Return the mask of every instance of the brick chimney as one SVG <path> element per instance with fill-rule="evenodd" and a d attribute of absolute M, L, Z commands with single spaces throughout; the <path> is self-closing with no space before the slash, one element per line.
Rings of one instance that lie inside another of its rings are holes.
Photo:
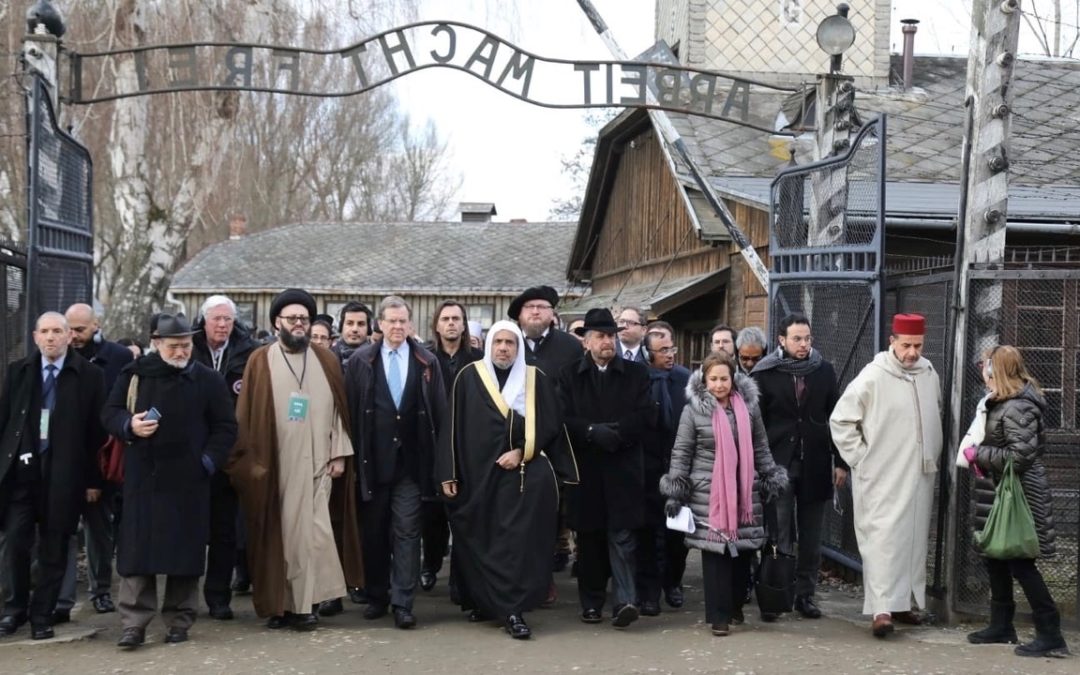
<path fill-rule="evenodd" d="M 230 217 L 229 224 L 229 240 L 239 240 L 246 234 L 247 224 L 247 217 L 243 214 L 234 214 Z"/>

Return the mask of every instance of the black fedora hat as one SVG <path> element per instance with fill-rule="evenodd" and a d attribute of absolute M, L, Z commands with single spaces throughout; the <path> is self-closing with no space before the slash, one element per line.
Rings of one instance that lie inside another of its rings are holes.
<path fill-rule="evenodd" d="M 582 336 L 588 331 L 598 331 L 611 334 L 619 333 L 622 330 L 616 323 L 610 310 L 603 308 L 597 308 L 588 310 L 584 318 L 584 324 L 574 329 L 575 334 Z"/>
<path fill-rule="evenodd" d="M 194 330 L 185 315 L 181 313 L 175 315 L 167 313 L 162 313 L 156 316 L 156 323 L 151 332 L 151 338 L 168 338 L 187 337 L 201 331 Z"/>
<path fill-rule="evenodd" d="M 533 300 L 543 300 L 551 304 L 553 308 L 558 305 L 559 299 L 557 291 L 553 288 L 549 286 L 539 286 L 529 288 L 512 300 L 508 308 L 508 315 L 511 320 L 518 321 L 523 305 L 527 302 Z"/>

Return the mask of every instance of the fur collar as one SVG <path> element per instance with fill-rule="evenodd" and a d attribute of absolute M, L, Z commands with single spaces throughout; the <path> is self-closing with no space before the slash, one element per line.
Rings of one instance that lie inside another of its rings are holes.
<path fill-rule="evenodd" d="M 702 370 L 697 369 L 691 375 L 685 390 L 687 402 L 699 412 L 710 414 L 715 406 L 716 399 L 709 393 L 704 382 Z M 735 374 L 734 389 L 742 395 L 749 409 L 753 411 L 757 408 L 759 399 L 759 389 L 757 383 L 749 376 L 739 372 Z"/>

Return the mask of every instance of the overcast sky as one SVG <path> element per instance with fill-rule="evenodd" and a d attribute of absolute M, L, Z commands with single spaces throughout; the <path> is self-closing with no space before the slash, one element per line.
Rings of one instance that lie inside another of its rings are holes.
<path fill-rule="evenodd" d="M 495 202 L 500 222 L 516 217 L 536 221 L 546 220 L 553 200 L 568 195 L 570 183 L 562 173 L 560 159 L 573 154 L 590 131 L 582 111 L 545 109 L 513 98 L 464 73 L 443 69 L 428 69 L 397 80 L 392 85 L 417 126 L 430 118 L 449 142 L 453 167 L 463 177 L 458 201 Z M 482 27 L 537 55 L 575 60 L 611 58 L 607 50 L 585 18 L 575 0 L 422 0 L 419 20 L 453 19 Z M 896 53 L 902 50 L 901 18 L 921 19 L 916 39 L 916 53 L 967 55 L 971 0 L 893 0 L 891 47 Z M 636 55 L 654 42 L 655 0 L 592 0 L 627 53 Z M 1023 26 L 1020 53 L 1039 51 L 1030 28 Z M 1064 7 L 1063 23 L 1078 24 L 1074 8 Z M 1024 8 L 1048 4 L 1048 0 L 1025 1 Z"/>

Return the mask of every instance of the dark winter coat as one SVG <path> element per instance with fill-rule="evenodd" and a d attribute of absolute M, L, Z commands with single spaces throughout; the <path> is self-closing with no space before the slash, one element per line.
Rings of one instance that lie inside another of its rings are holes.
<path fill-rule="evenodd" d="M 356 455 L 357 493 L 362 501 L 370 501 L 372 497 L 372 486 L 376 483 L 374 470 L 375 392 L 376 379 L 373 367 L 382 367 L 380 356 L 381 343 L 369 341 L 356 350 L 346 362 L 344 376 L 352 430 L 352 437 Z M 420 406 L 417 412 L 419 428 L 416 438 L 422 497 L 431 497 L 440 494 L 434 482 L 434 463 L 441 426 L 447 415 L 447 396 L 437 359 L 433 354 L 412 338 L 408 338 L 409 356 L 420 368 Z"/>
<path fill-rule="evenodd" d="M 578 362 L 583 354 L 582 344 L 575 336 L 552 327 L 534 352 L 526 343 L 526 351 L 525 356 L 526 364 L 538 368 L 550 377 L 558 379 L 562 371 L 568 364 Z"/>
<path fill-rule="evenodd" d="M 237 320 L 234 325 L 224 352 L 218 372 L 223 376 L 235 404 L 241 390 L 244 371 L 248 360 L 254 350 L 261 346 Z M 214 369 L 212 357 L 204 331 L 193 335 L 194 348 L 192 358 L 210 369 Z M 205 330 L 205 319 L 201 317 L 195 328 L 199 330 Z"/>
<path fill-rule="evenodd" d="M 124 452 L 123 515 L 118 536 L 117 569 L 122 576 L 166 574 L 181 576 L 202 576 L 210 521 L 210 475 L 224 467 L 238 434 L 233 401 L 221 376 L 194 360 L 183 369 L 163 372 L 161 357 L 152 352 L 124 368 L 111 393 L 102 416 L 109 433 L 128 442 Z M 157 432 L 147 439 L 131 434 L 127 397 L 129 384 L 134 373 L 139 373 L 135 413 L 154 407 L 162 414 Z"/>
<path fill-rule="evenodd" d="M 40 459 L 43 489 L 40 494 L 41 524 L 50 531 L 74 534 L 81 514 L 86 505 L 86 489 L 102 489 L 103 483 L 97 463 L 97 451 L 104 444 L 105 434 L 100 422 L 100 413 L 105 395 L 102 371 L 88 362 L 73 349 L 69 349 L 63 367 L 57 376 L 57 392 L 54 410 L 50 418 L 49 449 Z M 41 407 L 42 385 L 40 353 L 36 349 L 26 358 L 9 365 L 0 402 L 0 523 L 6 510 L 19 456 L 26 452 L 36 452 Z"/>
<path fill-rule="evenodd" d="M 104 375 L 105 397 L 110 392 L 123 367 L 135 360 L 132 352 L 124 346 L 104 339 L 99 331 L 95 336 L 98 341 L 92 339 L 85 347 L 77 350 L 79 354 L 101 369 Z"/>
<path fill-rule="evenodd" d="M 712 418 L 717 400 L 707 391 L 700 369 L 692 374 L 686 390 L 688 402 L 683 410 L 676 441 L 671 456 L 671 469 L 660 481 L 660 492 L 677 504 L 690 506 L 696 525 L 696 532 L 684 536 L 687 547 L 718 553 L 727 552 L 727 544 L 709 538 L 709 503 L 716 449 Z M 738 372 L 735 377 L 735 390 L 743 396 L 750 416 L 754 449 L 755 474 L 753 492 L 753 523 L 739 526 L 735 545 L 739 552 L 758 550 L 765 544 L 766 536 L 763 521 L 763 501 L 772 501 L 782 494 L 787 484 L 787 471 L 774 461 L 758 407 L 759 395 L 757 384 L 748 376 Z M 728 416 L 737 444 L 738 433 L 734 415 L 729 408 Z"/>
<path fill-rule="evenodd" d="M 649 377 L 645 366 L 616 358 L 609 362 L 602 392 L 596 385 L 596 365 L 589 353 L 584 352 L 575 363 L 567 364 L 560 373 L 560 395 L 563 401 L 565 425 L 574 455 L 578 463 L 580 485 L 567 486 L 568 518 L 571 529 L 584 532 L 612 529 L 634 529 L 642 526 L 644 514 L 644 457 L 641 439 L 654 413 L 649 396 Z M 589 426 L 602 423 L 618 423 L 618 447 L 613 452 L 600 448 Z"/>
<path fill-rule="evenodd" d="M 659 493 L 659 480 L 669 470 L 671 451 L 674 444 L 679 423 L 686 401 L 686 389 L 690 376 L 690 371 L 683 366 L 675 365 L 668 373 L 666 380 L 650 379 L 650 401 L 656 409 L 649 426 L 643 435 L 644 461 L 644 480 L 646 500 L 645 524 L 652 527 L 663 526 L 665 522 L 664 507 L 666 499 Z M 657 387 L 663 385 L 667 388 L 671 406 L 669 426 L 663 424 L 663 416 L 659 409 L 661 401 L 657 400 Z M 658 373 L 655 369 L 649 369 L 651 379 Z"/>
<path fill-rule="evenodd" d="M 797 488 L 801 498 L 810 501 L 825 501 L 833 496 L 833 467 L 849 469 L 832 441 L 829 420 L 840 394 L 835 371 L 829 362 L 823 360 L 818 368 L 803 379 L 807 389 L 801 406 L 796 400 L 793 376 L 776 368 L 755 372 L 752 376 L 759 389 L 761 417 L 768 435 L 769 446 L 776 463 L 788 469 L 797 458 L 803 462 Z"/>
<path fill-rule="evenodd" d="M 974 463 L 993 479 L 978 479 L 975 488 L 975 510 L 974 527 L 978 531 L 983 529 L 995 496 L 994 489 L 1001 477 L 1008 459 L 1012 457 L 1014 470 L 1018 475 L 1036 526 L 1041 557 L 1053 556 L 1056 551 L 1056 535 L 1052 511 L 1052 497 L 1045 467 L 1041 459 L 1045 451 L 1044 422 L 1046 400 L 1029 383 L 1017 396 L 1003 401 L 987 400 L 987 413 L 984 441 L 977 449 Z"/>

